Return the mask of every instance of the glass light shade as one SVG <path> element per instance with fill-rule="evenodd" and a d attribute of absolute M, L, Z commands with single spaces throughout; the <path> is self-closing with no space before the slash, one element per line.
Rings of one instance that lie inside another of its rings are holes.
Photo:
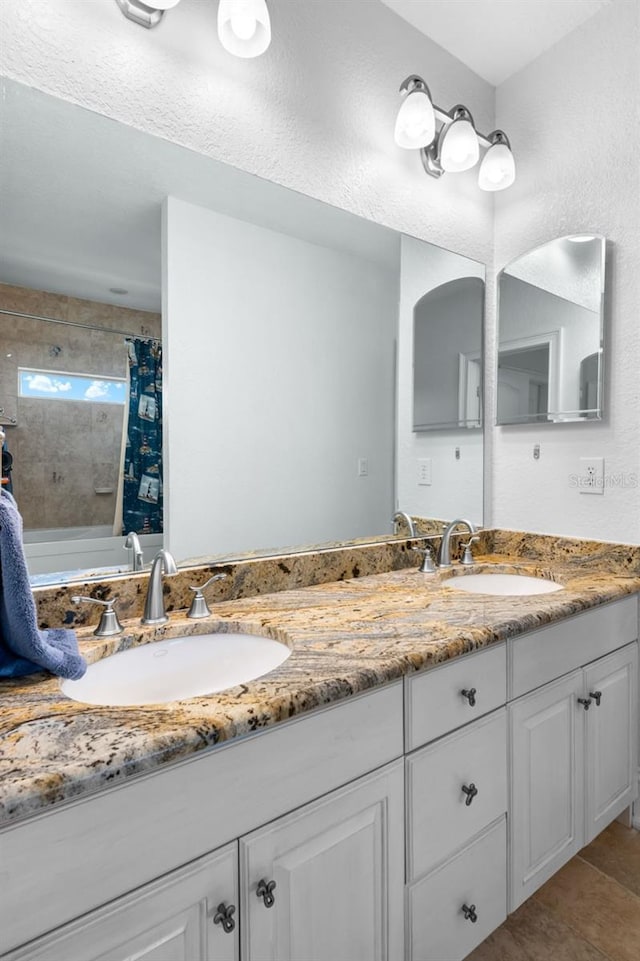
<path fill-rule="evenodd" d="M 271 31 L 270 18 L 265 0 L 220 0 L 218 11 L 218 33 L 221 44 L 229 53 L 242 58 L 251 58 L 259 56 L 267 50 L 271 40 Z"/>
<path fill-rule="evenodd" d="M 464 118 L 460 118 L 447 125 L 444 129 L 439 147 L 439 158 L 442 168 L 447 172 L 462 172 L 471 168 L 479 161 L 479 145 L 477 135 L 472 123 Z"/>
<path fill-rule="evenodd" d="M 508 188 L 515 182 L 515 163 L 513 155 L 509 147 L 504 143 L 495 143 L 488 150 L 483 159 L 479 172 L 478 183 L 480 188 L 486 191 L 497 191 Z"/>
<path fill-rule="evenodd" d="M 145 6 L 155 10 L 165 11 L 174 7 L 181 1 L 179 0 L 140 0 Z"/>
<path fill-rule="evenodd" d="M 415 89 L 407 94 L 401 105 L 397 116 L 395 128 L 395 140 L 397 145 L 405 149 L 419 149 L 427 146 L 433 142 L 436 132 L 436 120 L 434 110 L 429 96 L 423 89 Z"/>

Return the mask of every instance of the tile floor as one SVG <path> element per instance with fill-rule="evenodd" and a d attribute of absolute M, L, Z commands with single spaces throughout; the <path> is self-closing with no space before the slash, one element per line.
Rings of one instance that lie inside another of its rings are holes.
<path fill-rule="evenodd" d="M 615 822 L 528 900 L 492 935 L 469 956 L 467 961 L 640 961 L 640 833 Z"/>

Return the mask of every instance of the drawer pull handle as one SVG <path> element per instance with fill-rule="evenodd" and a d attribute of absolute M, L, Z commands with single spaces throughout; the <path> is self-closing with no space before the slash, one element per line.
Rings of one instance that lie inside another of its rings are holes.
<path fill-rule="evenodd" d="M 592 692 L 589 692 L 589 697 L 593 699 L 596 703 L 596 706 L 599 707 L 601 702 L 602 695 L 602 691 L 596 691 Z"/>
<path fill-rule="evenodd" d="M 217 908 L 213 920 L 214 924 L 221 924 L 224 932 L 227 933 L 231 933 L 234 931 L 236 924 L 233 915 L 235 913 L 236 909 L 234 905 L 226 905 L 222 901 Z"/>
<path fill-rule="evenodd" d="M 461 695 L 468 700 L 469 706 L 474 707 L 476 704 L 476 694 L 477 692 L 475 688 L 465 689 L 461 690 Z"/>
<path fill-rule="evenodd" d="M 476 912 L 476 906 L 472 904 L 469 906 L 463 903 L 462 909 L 465 919 L 471 921 L 472 923 L 476 923 L 478 919 L 478 916 Z"/>
<path fill-rule="evenodd" d="M 266 908 L 270 908 L 274 905 L 275 899 L 273 892 L 276 887 L 276 881 L 272 880 L 268 882 L 265 879 L 261 879 L 258 883 L 256 893 L 257 897 L 262 898 Z"/>
<path fill-rule="evenodd" d="M 466 796 L 465 806 L 470 806 L 473 800 L 478 794 L 478 790 L 474 783 L 470 783 L 472 784 L 462 786 L 462 791 Z"/>
<path fill-rule="evenodd" d="M 578 704 L 582 705 L 585 711 L 588 711 L 590 707 L 591 703 L 591 697 L 587 698 L 578 698 L 577 700 Z"/>

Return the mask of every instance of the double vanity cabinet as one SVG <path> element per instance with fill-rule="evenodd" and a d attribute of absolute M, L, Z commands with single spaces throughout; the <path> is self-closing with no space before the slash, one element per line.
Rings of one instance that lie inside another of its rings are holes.
<path fill-rule="evenodd" d="M 205 752 L 7 826 L 0 833 L 0 872 L 3 890 L 0 957 L 9 961 L 375 961 L 461 961 L 514 909 L 635 799 L 638 779 L 638 601 L 634 594 L 479 650 Z"/>

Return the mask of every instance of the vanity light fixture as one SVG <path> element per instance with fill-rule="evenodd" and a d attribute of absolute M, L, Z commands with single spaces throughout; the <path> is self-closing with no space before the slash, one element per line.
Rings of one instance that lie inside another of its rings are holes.
<path fill-rule="evenodd" d="M 267 50 L 271 41 L 271 26 L 266 0 L 220 0 L 218 11 L 218 33 L 221 44 L 229 53 L 242 58 L 253 58 L 259 56 Z"/>
<path fill-rule="evenodd" d="M 219 39 L 222 45 L 229 53 L 242 58 L 256 58 L 267 50 L 271 41 L 271 25 L 266 0 L 219 0 L 217 19 Z M 181 0 L 120 0 L 115 0 L 119 8 L 127 18 L 149 29 L 158 25 L 161 21 L 166 11 L 176 6 Z"/>
<path fill-rule="evenodd" d="M 491 144 L 481 163 L 478 180 L 480 188 L 487 191 L 496 191 L 504 189 L 512 185 L 515 180 L 515 163 L 508 138 L 503 131 L 497 130 L 489 135 Z"/>
<path fill-rule="evenodd" d="M 411 75 L 400 85 L 400 93 L 404 98 L 397 116 L 395 131 L 396 144 L 406 149 L 419 149 L 425 172 L 438 179 L 446 172 L 462 172 L 475 166 L 480 158 L 480 146 L 488 148 L 479 170 L 478 183 L 481 189 L 494 192 L 512 186 L 515 179 L 515 163 L 508 138 L 503 131 L 497 130 L 486 136 L 476 130 L 471 114 L 465 106 L 458 104 L 448 112 L 433 104 L 427 83 L 417 75 Z"/>
<path fill-rule="evenodd" d="M 428 146 L 434 140 L 436 132 L 436 118 L 429 90 L 425 82 L 420 77 L 413 75 L 405 80 L 399 91 L 406 96 L 398 112 L 395 128 L 395 138 L 397 145 L 405 149 L 418 149 Z"/>

